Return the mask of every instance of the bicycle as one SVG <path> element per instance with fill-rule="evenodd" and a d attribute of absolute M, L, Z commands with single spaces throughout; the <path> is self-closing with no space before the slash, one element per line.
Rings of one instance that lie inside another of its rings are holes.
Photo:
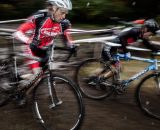
<path fill-rule="evenodd" d="M 61 130 L 75 130 L 79 128 L 81 124 L 84 117 L 84 106 L 82 98 L 80 91 L 75 83 L 66 77 L 55 73 L 51 70 L 52 64 L 54 60 L 53 58 L 54 52 L 54 45 L 47 48 L 49 54 L 49 58 L 45 63 L 43 59 L 37 57 L 28 55 L 17 52 L 3 54 L 9 57 L 0 61 L 0 77 L 1 75 L 0 81 L 1 85 L 0 90 L 0 107 L 7 105 L 10 101 L 16 102 L 23 97 L 29 98 L 32 93 L 31 100 L 33 108 L 34 117 L 40 124 L 45 130 L 54 130 L 52 129 Z M 34 79 L 30 80 L 28 83 L 23 86 L 19 86 L 20 79 L 17 68 L 16 63 L 15 56 L 20 56 L 35 60 L 44 63 L 42 71 L 37 74 Z M 7 90 L 2 87 L 3 82 L 8 83 L 12 86 L 11 89 Z"/>
<path fill-rule="evenodd" d="M 154 59 L 154 57 L 159 54 L 157 53 L 152 53 L 152 55 L 153 59 L 144 58 L 132 56 L 133 57 L 127 57 L 123 54 L 118 53 L 113 56 L 115 60 L 115 67 L 112 67 L 111 62 L 113 61 L 105 61 L 101 58 L 97 59 L 94 58 L 88 59 L 84 61 L 77 67 L 76 72 L 76 79 L 75 79 L 82 93 L 87 97 L 93 99 L 103 99 L 112 95 L 113 94 L 117 94 L 119 95 L 124 93 L 125 91 L 129 86 L 131 82 L 141 78 L 142 76 L 144 80 L 141 80 L 136 89 L 136 99 L 141 110 L 147 114 L 157 119 L 160 119 L 160 101 L 158 101 L 158 98 L 160 98 L 160 71 L 159 73 L 158 68 L 160 65 L 160 60 Z M 129 78 L 125 80 L 121 80 L 120 78 L 121 68 L 120 59 L 131 60 L 143 61 L 144 62 L 151 63 L 145 69 L 137 73 Z M 100 77 L 99 75 L 104 73 L 109 75 L 108 76 L 107 78 Z M 146 76 L 144 76 L 148 71 L 152 72 L 152 73 Z M 155 85 L 151 84 L 155 83 Z"/>

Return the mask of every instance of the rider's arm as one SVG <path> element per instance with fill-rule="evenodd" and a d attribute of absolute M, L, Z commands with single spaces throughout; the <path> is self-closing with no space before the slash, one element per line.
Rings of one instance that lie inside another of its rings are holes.
<path fill-rule="evenodd" d="M 123 52 L 126 53 L 128 52 L 126 47 L 128 43 L 127 42 L 127 38 L 125 36 L 121 35 L 119 37 L 120 44 L 122 45 Z"/>
<path fill-rule="evenodd" d="M 70 30 L 67 29 L 71 29 L 71 24 L 69 20 L 68 19 L 64 19 L 61 23 L 62 33 L 63 31 L 63 35 L 64 45 L 65 43 L 68 47 L 72 47 L 73 46 L 73 42 L 71 41 L 73 41 L 72 37 L 70 33 Z"/>
<path fill-rule="evenodd" d="M 139 28 L 127 28 L 123 30 L 118 36 L 121 46 L 122 44 L 122 48 L 124 52 L 125 53 L 129 52 L 128 51 L 126 47 L 127 46 L 129 41 L 127 40 L 132 39 L 132 43 L 134 40 L 138 40 L 136 39 L 138 38 L 140 33 Z"/>
<path fill-rule="evenodd" d="M 18 40 L 22 41 L 22 42 L 27 44 L 31 43 L 32 39 L 32 36 L 29 36 L 29 33 L 33 33 L 34 29 L 35 29 L 35 25 L 32 19 L 29 19 L 29 20 L 22 24 L 21 24 L 17 30 L 13 35 L 13 37 L 14 37 Z M 27 34 L 28 32 L 28 36 Z"/>
<path fill-rule="evenodd" d="M 152 50 L 153 51 L 158 51 L 158 47 L 157 49 L 154 45 L 152 45 L 150 41 L 146 39 L 142 39 L 143 43 L 147 48 Z"/>
<path fill-rule="evenodd" d="M 71 35 L 69 30 L 65 30 L 64 33 L 64 37 L 66 38 L 67 42 L 67 46 L 71 47 L 72 45 L 73 47 L 73 41 L 72 43 L 73 39 Z M 68 27 L 68 29 L 69 29 L 69 28 Z"/>

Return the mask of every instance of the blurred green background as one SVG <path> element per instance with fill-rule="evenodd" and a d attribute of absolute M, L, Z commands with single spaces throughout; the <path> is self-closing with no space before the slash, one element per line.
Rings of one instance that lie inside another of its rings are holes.
<path fill-rule="evenodd" d="M 67 17 L 72 21 L 72 23 L 76 22 L 77 23 L 98 23 L 105 24 L 108 22 L 110 22 L 109 18 L 112 17 L 118 17 L 122 18 L 126 20 L 131 20 L 141 18 L 156 18 L 159 22 L 160 20 L 160 0 L 72 0 L 73 5 L 73 9 Z M 47 0 L 0 0 L 0 20 L 14 19 L 25 18 L 27 17 L 38 10 L 41 9 L 45 8 L 45 1 Z"/>

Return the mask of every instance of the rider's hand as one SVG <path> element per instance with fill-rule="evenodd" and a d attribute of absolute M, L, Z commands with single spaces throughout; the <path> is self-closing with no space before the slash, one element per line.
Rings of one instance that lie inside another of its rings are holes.
<path fill-rule="evenodd" d="M 33 42 L 30 43 L 30 48 L 34 53 L 34 51 L 38 51 L 38 48 L 39 50 L 38 44 L 33 41 Z"/>
<path fill-rule="evenodd" d="M 76 47 L 77 46 L 73 45 L 69 47 L 70 54 L 71 52 L 72 54 L 77 52 Z"/>
<path fill-rule="evenodd" d="M 124 58 L 126 59 L 130 59 L 131 58 L 131 54 L 132 53 L 128 52 L 124 54 Z"/>
<path fill-rule="evenodd" d="M 31 51 L 35 53 L 37 55 L 35 56 L 41 57 L 43 55 L 41 54 L 46 55 L 47 53 L 47 49 L 49 49 L 44 47 L 42 48 L 37 45 L 39 44 L 36 44 L 32 42 L 30 45 L 30 47 Z"/>

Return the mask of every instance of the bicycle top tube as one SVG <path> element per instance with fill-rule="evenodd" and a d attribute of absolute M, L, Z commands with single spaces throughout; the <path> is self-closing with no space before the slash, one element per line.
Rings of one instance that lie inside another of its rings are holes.
<path fill-rule="evenodd" d="M 149 71 L 154 70 L 158 70 L 158 67 L 160 64 L 159 65 L 157 64 L 160 63 L 160 62 L 160 60 L 148 58 L 136 57 L 137 56 L 132 56 L 127 58 L 130 60 L 134 60 L 141 61 L 149 63 L 151 63 L 151 64 L 146 66 L 144 69 L 137 73 L 127 79 L 123 81 L 123 83 L 127 88 L 131 82 L 135 80 L 140 78 L 141 77 L 146 73 Z M 117 58 L 119 55 L 120 58 L 118 59 L 125 59 L 124 54 L 118 54 L 120 53 L 116 54 Z"/>
<path fill-rule="evenodd" d="M 156 59 L 148 58 L 140 57 L 136 56 L 126 57 L 125 54 L 118 53 L 113 56 L 117 59 L 131 60 L 144 61 L 142 62 L 154 63 L 157 62 L 155 63 L 160 63 L 160 60 Z M 160 55 L 160 54 L 156 54 L 159 55 Z"/>

